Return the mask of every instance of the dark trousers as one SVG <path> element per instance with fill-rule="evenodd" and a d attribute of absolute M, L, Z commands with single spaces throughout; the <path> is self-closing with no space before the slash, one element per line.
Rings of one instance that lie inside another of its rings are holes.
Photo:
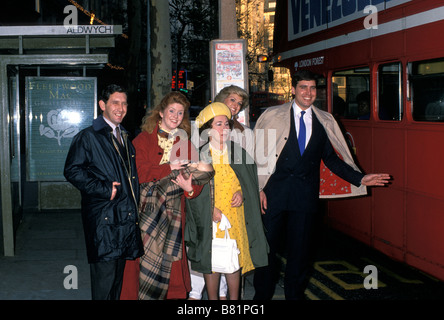
<path fill-rule="evenodd" d="M 279 275 L 279 265 L 276 255 L 284 245 L 285 246 L 287 259 L 285 271 L 284 286 L 285 298 L 288 300 L 295 300 L 304 299 L 304 292 L 307 287 L 313 260 L 312 250 L 314 230 L 317 219 L 317 214 L 313 212 L 291 211 L 281 211 L 275 212 L 268 210 L 266 214 L 262 216 L 270 249 L 268 266 L 256 269 L 254 275 L 254 282 L 255 293 L 254 300 L 271 300 L 273 296 L 277 279 Z"/>
<path fill-rule="evenodd" d="M 91 281 L 92 299 L 95 300 L 119 300 L 122 286 L 123 276 L 126 260 L 122 259 L 93 263 L 90 264 Z"/>

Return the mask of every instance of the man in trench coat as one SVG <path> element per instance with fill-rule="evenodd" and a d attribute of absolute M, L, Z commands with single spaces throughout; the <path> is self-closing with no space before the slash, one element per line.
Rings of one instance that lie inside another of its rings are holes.
<path fill-rule="evenodd" d="M 287 300 L 303 299 L 309 276 L 311 248 L 319 202 L 321 178 L 321 162 L 337 176 L 338 184 L 342 185 L 341 190 L 330 190 L 336 196 L 352 196 L 366 194 L 365 186 L 384 186 L 390 178 L 389 174 L 362 174 L 354 163 L 339 127 L 332 115 L 313 106 L 316 96 L 316 75 L 303 69 L 292 77 L 292 92 L 294 100 L 285 104 L 268 108 L 259 118 L 254 129 L 256 140 L 255 158 L 258 168 L 260 197 L 263 221 L 270 249 L 268 266 L 257 269 L 254 274 L 255 300 L 269 300 L 273 296 L 277 271 L 276 254 L 284 240 L 287 251 L 287 260 L 284 281 L 284 292 Z"/>

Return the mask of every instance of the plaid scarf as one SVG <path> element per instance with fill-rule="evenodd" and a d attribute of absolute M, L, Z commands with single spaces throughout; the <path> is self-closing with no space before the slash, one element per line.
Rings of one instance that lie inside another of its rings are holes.
<path fill-rule="evenodd" d="M 180 171 L 186 178 L 191 172 L 193 175 L 193 184 L 202 185 L 209 182 L 214 175 L 214 171 L 208 172 L 200 171 L 190 167 L 180 170 L 173 170 L 172 173 L 159 181 L 140 184 L 140 194 L 139 207 L 140 225 L 144 249 L 144 254 L 140 259 L 139 292 L 139 300 L 151 300 L 164 299 L 167 293 L 171 270 L 172 262 L 182 259 L 183 243 L 182 239 L 181 198 L 183 194 L 183 190 L 170 180 L 176 178 Z"/>

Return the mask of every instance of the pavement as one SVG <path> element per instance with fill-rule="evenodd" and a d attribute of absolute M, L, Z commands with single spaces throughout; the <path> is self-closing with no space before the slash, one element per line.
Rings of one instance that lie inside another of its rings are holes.
<path fill-rule="evenodd" d="M 65 210 L 61 211 L 27 212 L 24 215 L 16 233 L 15 256 L 6 258 L 3 254 L 3 246 L 0 250 L 0 300 L 91 300 L 90 273 L 87 259 L 80 210 Z M 308 300 L 400 301 L 444 301 L 444 282 L 423 273 L 400 262 L 395 261 L 367 246 L 347 236 L 327 228 L 322 230 L 319 237 L 320 245 L 316 259 L 314 272 L 305 293 Z M 376 289 L 368 290 L 364 284 L 369 275 L 364 270 L 367 265 L 377 267 L 377 276 Z M 254 295 L 252 283 L 252 273 L 244 278 L 242 300 L 251 301 Z M 284 300 L 282 276 L 276 288 L 273 300 Z"/>
<path fill-rule="evenodd" d="M 86 259 L 86 251 L 81 220 L 80 211 L 66 211 L 55 211 L 28 213 L 24 213 L 22 221 L 18 227 L 16 236 L 15 253 L 14 257 L 5 257 L 2 252 L 0 259 L 0 300 L 91 300 L 89 266 Z M 64 285 L 65 278 L 75 276 L 74 271 L 77 271 L 77 289 L 66 289 Z M 65 270 L 66 266 L 74 266 L 69 268 Z"/>
<path fill-rule="evenodd" d="M 29 212 L 24 214 L 21 222 L 17 229 L 15 249 L 15 257 L 4 257 L 2 246 L 0 260 L 0 300 L 91 300 L 90 273 L 86 255 L 86 250 L 80 211 L 76 210 Z M 252 285 L 252 275 L 245 277 L 243 295 L 243 300 L 252 300 L 254 293 Z M 277 285 L 275 300 L 284 300 L 282 286 Z"/>

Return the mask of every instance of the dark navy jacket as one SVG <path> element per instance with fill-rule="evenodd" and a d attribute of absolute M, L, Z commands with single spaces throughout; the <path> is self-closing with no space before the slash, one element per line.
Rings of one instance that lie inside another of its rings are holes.
<path fill-rule="evenodd" d="M 85 235 L 88 259 L 89 263 L 119 259 L 134 259 L 144 254 L 138 222 L 138 211 L 139 185 L 135 161 L 135 149 L 127 137 L 126 131 L 122 128 L 125 147 L 120 147 L 112 132 L 112 128 L 104 121 L 103 116 L 99 116 L 92 125 L 78 133 L 73 139 L 65 164 L 64 175 L 68 181 L 81 191 L 82 203 L 82 218 Z M 111 201 L 112 181 L 120 182 L 115 198 Z"/>

